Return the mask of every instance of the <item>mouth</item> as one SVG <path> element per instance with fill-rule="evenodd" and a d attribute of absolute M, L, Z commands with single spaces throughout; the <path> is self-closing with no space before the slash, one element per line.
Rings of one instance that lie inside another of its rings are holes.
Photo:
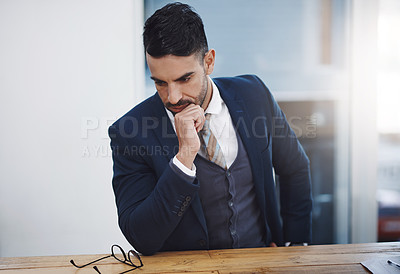
<path fill-rule="evenodd" d="M 180 112 L 188 106 L 188 104 L 184 104 L 186 105 L 183 105 L 171 107 L 168 108 L 169 110 L 175 113 L 179 113 Z"/>

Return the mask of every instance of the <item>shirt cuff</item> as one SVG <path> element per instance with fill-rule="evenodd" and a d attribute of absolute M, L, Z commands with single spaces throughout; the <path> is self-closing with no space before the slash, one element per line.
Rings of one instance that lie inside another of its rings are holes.
<path fill-rule="evenodd" d="M 173 161 L 173 164 L 179 168 L 182 172 L 189 176 L 194 177 L 196 176 L 196 167 L 193 162 L 192 167 L 191 169 L 188 168 L 178 160 L 176 156 L 175 156 L 172 161 Z"/>

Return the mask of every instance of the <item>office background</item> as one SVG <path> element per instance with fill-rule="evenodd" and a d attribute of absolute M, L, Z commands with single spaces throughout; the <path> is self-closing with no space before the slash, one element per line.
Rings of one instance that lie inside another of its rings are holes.
<path fill-rule="evenodd" d="M 52 1 L 0 0 L 0 123 L 2 130 L 0 141 L 0 256 L 17 256 L 106 253 L 112 244 L 117 243 L 128 249 L 129 245 L 119 231 L 113 193 L 111 188 L 112 164 L 107 128 L 114 121 L 143 99 L 155 92 L 145 65 L 141 36 L 144 20 L 158 8 L 169 2 L 164 0 L 72 1 L 56 0 Z M 283 109 L 311 159 L 314 204 L 313 217 L 313 236 L 315 244 L 373 242 L 379 239 L 378 224 L 381 216 L 397 212 L 400 189 L 400 115 L 397 104 L 400 100 L 400 41 L 396 32 L 400 26 L 400 3 L 395 0 L 230 0 L 206 1 L 181 1 L 192 5 L 203 18 L 210 45 L 217 53 L 215 76 L 229 76 L 248 73 L 258 74 L 270 88 Z"/>

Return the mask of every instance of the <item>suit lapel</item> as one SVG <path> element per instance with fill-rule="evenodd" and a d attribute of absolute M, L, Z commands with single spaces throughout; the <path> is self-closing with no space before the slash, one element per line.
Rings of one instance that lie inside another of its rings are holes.
<path fill-rule="evenodd" d="M 233 122 L 233 125 L 238 132 L 244 145 L 250 161 L 257 198 L 263 214 L 265 214 L 265 203 L 263 170 L 261 153 L 258 149 L 257 143 L 259 140 L 253 136 L 254 134 L 252 126 L 252 121 L 248 115 L 248 111 L 242 99 L 238 97 L 234 87 L 221 85 L 217 80 L 214 81 L 218 88 L 221 96 L 227 106 Z"/>

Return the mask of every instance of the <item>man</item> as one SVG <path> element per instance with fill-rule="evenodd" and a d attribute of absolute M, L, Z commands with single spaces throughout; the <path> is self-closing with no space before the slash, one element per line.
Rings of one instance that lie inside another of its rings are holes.
<path fill-rule="evenodd" d="M 216 51 L 208 48 L 202 20 L 188 5 L 174 2 L 157 11 L 146 21 L 143 36 L 147 62 L 157 90 L 156 94 L 135 107 L 112 125 L 109 130 L 114 164 L 113 186 L 116 198 L 120 229 L 134 248 L 143 254 L 149 255 L 158 251 L 278 246 L 288 243 L 306 243 L 310 241 L 312 200 L 308 159 L 280 109 L 267 88 L 259 78 L 249 75 L 230 78 L 219 78 L 212 80 L 209 76 L 213 71 Z M 278 204 L 273 168 L 279 177 L 280 208 Z"/>

